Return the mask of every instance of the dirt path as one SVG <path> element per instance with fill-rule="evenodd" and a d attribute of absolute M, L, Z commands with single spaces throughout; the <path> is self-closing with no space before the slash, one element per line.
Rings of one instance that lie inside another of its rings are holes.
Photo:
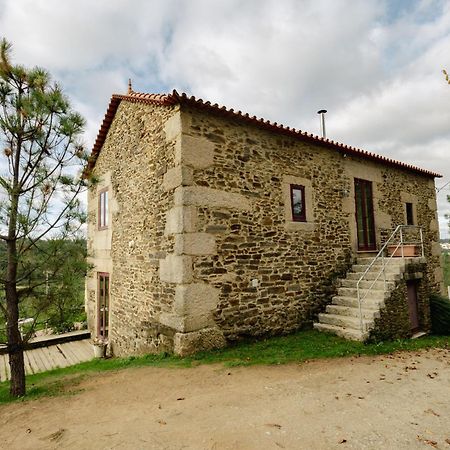
<path fill-rule="evenodd" d="M 344 449 L 348 448 L 391 449 L 437 448 L 450 450 L 450 350 L 433 350 L 372 358 L 367 357 L 314 362 L 298 365 L 226 369 L 220 366 L 202 366 L 191 369 L 168 369 L 144 368 L 104 374 L 83 384 L 84 391 L 75 395 L 0 407 L 0 447 L 11 449 L 229 449 Z"/>

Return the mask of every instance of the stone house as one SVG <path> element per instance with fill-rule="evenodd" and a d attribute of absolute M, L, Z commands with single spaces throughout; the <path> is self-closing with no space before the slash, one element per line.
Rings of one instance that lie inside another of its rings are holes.
<path fill-rule="evenodd" d="M 280 334 L 311 326 L 355 339 L 409 337 L 416 330 L 429 330 L 429 293 L 443 289 L 434 179 L 438 174 L 207 102 L 175 92 L 167 95 L 141 94 L 131 90 L 125 95 L 113 95 L 84 175 L 93 179 L 88 198 L 88 249 L 93 269 L 87 278 L 85 299 L 91 333 L 108 338 L 114 355 L 124 355 L 164 351 L 186 354 L 197 350 L 216 348 L 241 337 Z M 414 225 L 398 229 L 391 240 L 393 258 L 378 257 L 372 267 L 368 266 L 399 225 Z M 419 255 L 398 259 L 408 238 Z"/>

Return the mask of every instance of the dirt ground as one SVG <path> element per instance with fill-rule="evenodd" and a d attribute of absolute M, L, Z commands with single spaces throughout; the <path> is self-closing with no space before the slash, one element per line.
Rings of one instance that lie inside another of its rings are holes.
<path fill-rule="evenodd" d="M 400 449 L 431 448 L 450 449 L 450 350 L 431 350 L 390 356 L 325 360 L 294 365 L 241 367 L 231 369 L 216 365 L 184 369 L 141 368 L 102 374 L 82 384 L 83 391 L 74 395 L 0 407 L 0 447 L 10 449 L 235 449 Z"/>

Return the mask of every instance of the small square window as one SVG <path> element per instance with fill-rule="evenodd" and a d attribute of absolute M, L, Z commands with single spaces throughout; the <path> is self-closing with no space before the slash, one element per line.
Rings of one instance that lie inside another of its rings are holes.
<path fill-rule="evenodd" d="M 305 193 L 305 187 L 301 185 L 294 185 L 290 184 L 290 193 L 292 216 L 292 220 L 299 222 L 306 222 L 306 216 Z"/>
<path fill-rule="evenodd" d="M 414 225 L 414 218 L 413 209 L 413 205 L 414 204 L 406 202 L 408 203 L 405 203 L 406 209 L 406 224 L 409 225 Z"/>
<path fill-rule="evenodd" d="M 104 229 L 108 227 L 108 189 L 103 189 L 105 190 L 100 191 L 99 195 L 98 214 L 98 228 L 100 229 Z"/>

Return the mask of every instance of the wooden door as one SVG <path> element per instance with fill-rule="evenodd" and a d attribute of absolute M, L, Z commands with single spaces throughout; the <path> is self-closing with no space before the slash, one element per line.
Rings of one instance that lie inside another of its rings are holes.
<path fill-rule="evenodd" d="M 358 250 L 363 251 L 376 250 L 375 229 L 373 207 L 372 186 L 372 182 L 365 180 L 355 178 L 355 211 L 357 230 Z"/>
<path fill-rule="evenodd" d="M 417 283 L 414 281 L 407 281 L 407 287 L 408 305 L 411 331 L 415 332 L 420 329 L 419 322 L 418 306 L 417 299 Z"/>
<path fill-rule="evenodd" d="M 97 313 L 98 321 L 97 334 L 99 337 L 106 338 L 108 337 L 109 319 L 109 273 L 98 273 L 98 292 Z"/>

